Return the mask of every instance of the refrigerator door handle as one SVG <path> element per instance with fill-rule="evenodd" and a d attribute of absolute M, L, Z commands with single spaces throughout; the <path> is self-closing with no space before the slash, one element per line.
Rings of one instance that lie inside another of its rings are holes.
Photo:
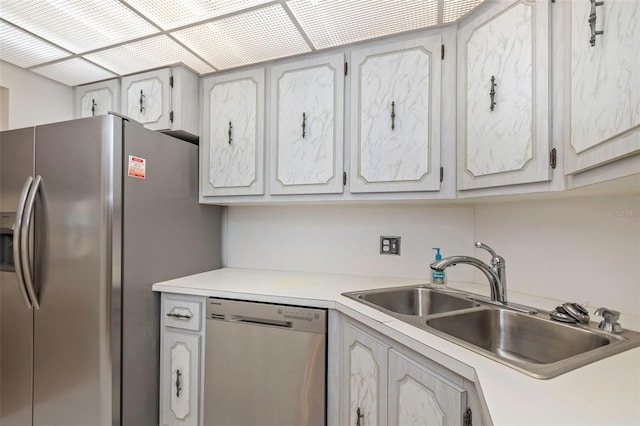
<path fill-rule="evenodd" d="M 29 246 L 30 227 L 33 216 L 36 197 L 40 189 L 42 180 L 41 176 L 37 175 L 31 191 L 27 199 L 25 208 L 23 227 L 21 234 L 21 248 L 20 246 L 22 266 L 26 287 L 34 308 L 38 310 L 40 307 L 37 295 L 36 295 L 33 281 L 32 262 L 30 257 Z"/>
<path fill-rule="evenodd" d="M 17 209 L 15 218 L 15 222 L 13 236 L 13 249 L 14 267 L 17 278 L 19 289 L 24 302 L 27 309 L 31 309 L 32 305 L 27 292 L 22 268 L 21 251 L 21 234 L 24 209 L 27 197 L 31 188 L 33 181 L 33 179 L 30 175 L 26 180 L 22 190 Z"/>

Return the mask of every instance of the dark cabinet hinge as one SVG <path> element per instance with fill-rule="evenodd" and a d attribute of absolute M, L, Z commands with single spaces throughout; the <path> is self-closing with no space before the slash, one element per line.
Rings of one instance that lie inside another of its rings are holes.
<path fill-rule="evenodd" d="M 443 43 L 441 46 L 441 59 L 444 60 L 445 56 L 445 47 Z"/>
<path fill-rule="evenodd" d="M 344 75 L 347 76 L 348 72 L 348 64 L 346 61 L 344 64 Z"/>
<path fill-rule="evenodd" d="M 439 178 L 441 183 L 443 182 L 444 174 L 444 168 L 442 167 L 440 167 L 440 176 Z"/>
<path fill-rule="evenodd" d="M 467 408 L 463 418 L 463 426 L 472 426 L 472 410 L 469 408 Z"/>
<path fill-rule="evenodd" d="M 169 118 L 171 123 L 173 123 L 174 119 L 174 112 L 172 111 L 170 111 Z"/>
<path fill-rule="evenodd" d="M 550 165 L 552 169 L 555 169 L 557 165 L 557 152 L 556 148 L 553 148 L 550 153 Z"/>
<path fill-rule="evenodd" d="M 346 186 L 347 178 L 346 172 L 343 172 L 343 186 Z"/>
<path fill-rule="evenodd" d="M 169 83 L 170 83 L 170 87 L 173 88 L 174 86 L 174 77 L 172 76 L 170 76 Z"/>

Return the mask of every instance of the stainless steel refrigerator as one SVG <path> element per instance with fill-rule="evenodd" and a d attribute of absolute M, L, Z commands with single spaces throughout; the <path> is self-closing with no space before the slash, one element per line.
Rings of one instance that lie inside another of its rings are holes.
<path fill-rule="evenodd" d="M 158 425 L 159 339 L 159 296 L 151 291 L 152 283 L 220 267 L 220 208 L 198 204 L 198 146 L 144 128 L 119 117 L 109 115 L 9 131 L 0 133 L 0 301 L 0 425 L 5 426 L 37 426 Z"/>

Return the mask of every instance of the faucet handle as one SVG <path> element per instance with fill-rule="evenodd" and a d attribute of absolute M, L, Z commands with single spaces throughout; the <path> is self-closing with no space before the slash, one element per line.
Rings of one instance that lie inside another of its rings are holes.
<path fill-rule="evenodd" d="M 603 320 L 599 323 L 598 328 L 608 332 L 618 334 L 623 331 L 621 325 L 617 322 L 620 317 L 620 312 L 604 307 L 599 307 L 594 313 L 594 315 L 602 316 Z"/>
<path fill-rule="evenodd" d="M 475 247 L 488 251 L 493 258 L 497 258 L 498 256 L 492 248 L 485 244 L 479 241 L 475 242 Z"/>

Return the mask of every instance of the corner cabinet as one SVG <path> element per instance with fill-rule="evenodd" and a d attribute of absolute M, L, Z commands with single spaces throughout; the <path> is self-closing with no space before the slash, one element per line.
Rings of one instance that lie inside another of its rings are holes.
<path fill-rule="evenodd" d="M 270 165 L 270 194 L 298 194 L 343 193 L 343 152 L 344 54 L 318 57 L 274 66 L 271 70 Z"/>
<path fill-rule="evenodd" d="M 640 153 L 640 2 L 627 0 L 606 0 L 596 3 L 585 1 L 564 2 L 562 6 L 568 9 L 569 21 L 566 37 L 570 38 L 568 58 L 566 65 L 567 97 L 570 101 L 570 122 L 565 135 L 565 174 L 572 174 L 631 155 Z"/>
<path fill-rule="evenodd" d="M 183 66 L 176 66 L 123 77 L 121 81 L 121 113 L 152 130 L 158 130 L 185 139 L 197 139 L 199 133 L 198 112 L 198 76 Z"/>
<path fill-rule="evenodd" d="M 206 77 L 202 79 L 202 117 L 200 185 L 200 197 L 235 195 L 255 195 L 264 194 L 263 168 L 264 158 L 264 68 L 219 76 Z"/>
<path fill-rule="evenodd" d="M 435 35 L 413 40 L 354 50 L 351 56 L 351 153 L 350 189 L 352 193 L 366 192 L 423 191 L 436 191 L 440 189 L 440 142 L 441 78 L 441 35 Z"/>
<path fill-rule="evenodd" d="M 163 293 L 161 297 L 162 301 L 162 308 L 160 394 L 160 417 L 162 426 L 202 426 L 202 391 L 204 336 L 204 307 L 205 298 L 171 295 Z"/>
<path fill-rule="evenodd" d="M 416 425 L 471 425 L 470 419 L 475 411 L 474 425 L 483 425 L 480 405 L 472 383 L 457 374 L 434 362 L 425 358 L 354 321 L 343 317 L 342 324 L 341 384 L 340 424 L 355 426 Z"/>
<path fill-rule="evenodd" d="M 82 118 L 102 115 L 106 115 L 109 112 L 120 112 L 120 82 L 117 78 L 97 83 L 74 87 L 74 113 L 76 118 Z"/>
<path fill-rule="evenodd" d="M 457 187 L 461 190 L 546 181 L 551 180 L 551 168 L 549 164 L 550 146 L 550 44 L 549 1 L 520 0 L 505 6 L 505 2 L 496 3 L 460 23 L 458 34 L 458 145 Z"/>

